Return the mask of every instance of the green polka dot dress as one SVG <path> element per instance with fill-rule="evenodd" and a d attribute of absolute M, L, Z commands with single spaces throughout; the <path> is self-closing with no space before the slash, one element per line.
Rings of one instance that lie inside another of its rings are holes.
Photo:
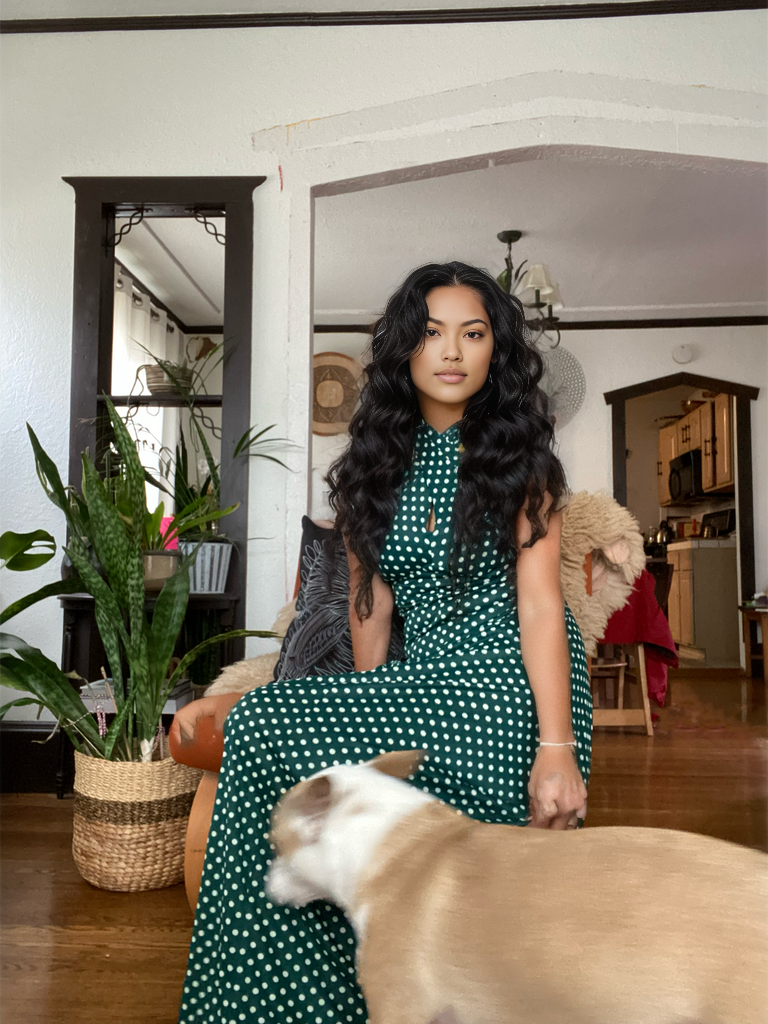
<path fill-rule="evenodd" d="M 392 587 L 405 623 L 405 659 L 369 671 L 277 682 L 251 692 L 236 703 L 225 724 L 225 750 L 208 845 L 179 1018 L 181 1024 L 361 1024 L 367 1020 L 365 1004 L 355 979 L 355 941 L 351 927 L 337 908 L 317 901 L 302 909 L 274 906 L 264 897 L 263 882 L 271 855 L 267 837 L 271 809 L 287 788 L 323 768 L 338 763 L 359 762 L 391 749 L 423 748 L 430 752 L 414 783 L 479 820 L 524 825 L 528 813 L 527 788 L 537 733 L 535 703 L 522 661 L 516 608 L 508 593 L 503 566 L 489 540 L 473 563 L 458 604 L 447 579 L 451 513 L 460 455 L 457 424 L 440 434 L 423 421 L 417 431 L 413 464 L 405 480 L 397 513 L 382 552 L 379 571 Z M 572 714 L 581 772 L 587 782 L 590 762 L 591 698 L 583 643 L 570 611 L 565 612 L 571 659 Z M 435 515 L 435 531 L 425 529 L 432 507 Z"/>

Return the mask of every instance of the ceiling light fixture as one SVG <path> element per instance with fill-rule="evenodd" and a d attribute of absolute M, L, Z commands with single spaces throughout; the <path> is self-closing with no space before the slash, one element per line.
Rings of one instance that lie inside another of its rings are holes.
<path fill-rule="evenodd" d="M 560 332 L 557 326 L 559 319 L 553 312 L 564 308 L 558 284 L 553 281 L 546 265 L 540 264 L 532 264 L 523 272 L 528 261 L 524 260 L 517 268 L 514 267 L 511 253 L 512 247 L 525 233 L 514 229 L 508 229 L 497 233 L 497 239 L 507 246 L 505 261 L 506 267 L 497 278 L 498 283 L 508 294 L 516 296 L 525 308 L 537 311 L 538 315 L 530 319 L 525 319 L 535 345 L 544 340 L 549 348 L 556 348 L 560 343 Z"/>

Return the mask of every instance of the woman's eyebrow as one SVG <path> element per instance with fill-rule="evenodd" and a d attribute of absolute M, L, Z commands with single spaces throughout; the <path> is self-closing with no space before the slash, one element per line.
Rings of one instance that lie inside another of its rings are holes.
<path fill-rule="evenodd" d="M 464 322 L 459 326 L 465 327 L 470 325 L 474 323 L 481 323 L 486 326 L 490 326 L 483 320 L 479 318 Z M 430 316 L 427 320 L 440 326 L 445 326 L 444 322 Z"/>

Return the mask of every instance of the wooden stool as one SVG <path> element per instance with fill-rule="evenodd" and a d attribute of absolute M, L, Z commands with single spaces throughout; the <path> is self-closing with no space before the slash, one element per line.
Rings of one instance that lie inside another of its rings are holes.
<path fill-rule="evenodd" d="M 762 659 L 763 681 L 768 687 L 768 608 L 750 608 L 739 606 L 741 614 L 743 635 L 745 647 L 746 663 L 746 671 L 748 675 L 752 676 L 752 661 Z M 751 634 L 751 626 L 753 622 L 760 625 L 761 633 L 761 645 L 752 645 Z"/>
<path fill-rule="evenodd" d="M 654 733 L 648 694 L 644 647 L 642 643 L 622 646 L 631 654 L 634 665 L 629 674 L 633 676 L 639 687 L 642 707 L 634 709 L 624 707 L 624 683 L 627 661 L 622 659 L 605 659 L 601 665 L 600 659 L 591 659 L 590 672 L 591 678 L 599 678 L 606 675 L 610 672 L 615 674 L 618 679 L 618 696 L 616 708 L 601 708 L 595 704 L 593 712 L 593 726 L 619 727 L 624 726 L 644 726 L 647 735 L 652 737 Z"/>

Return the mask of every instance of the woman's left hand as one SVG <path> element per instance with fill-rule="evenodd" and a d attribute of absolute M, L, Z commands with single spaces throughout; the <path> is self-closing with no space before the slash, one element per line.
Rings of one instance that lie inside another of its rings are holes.
<path fill-rule="evenodd" d="M 530 799 L 531 827 L 562 830 L 576 827 L 579 819 L 584 819 L 587 812 L 587 789 L 581 776 L 572 747 L 539 747 L 531 773 L 528 789 Z"/>

